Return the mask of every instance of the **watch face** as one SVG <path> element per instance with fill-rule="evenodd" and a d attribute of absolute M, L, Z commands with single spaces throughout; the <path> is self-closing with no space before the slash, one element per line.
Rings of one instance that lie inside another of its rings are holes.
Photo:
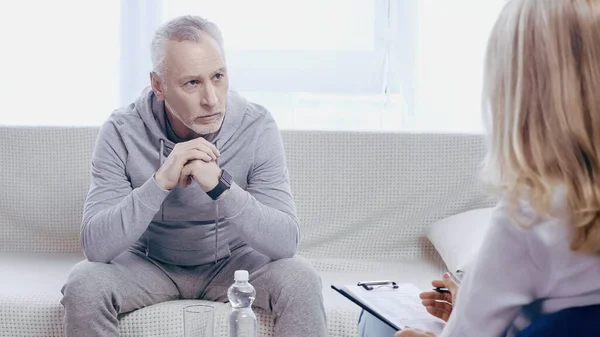
<path fill-rule="evenodd" d="M 228 186 L 226 187 L 230 187 L 232 183 L 233 178 L 227 171 L 223 170 L 222 171 L 221 180 Z"/>

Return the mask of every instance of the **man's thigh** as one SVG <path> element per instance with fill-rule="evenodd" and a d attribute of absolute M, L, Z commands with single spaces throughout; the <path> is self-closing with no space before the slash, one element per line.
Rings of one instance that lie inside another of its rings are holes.
<path fill-rule="evenodd" d="M 211 281 L 207 286 L 204 292 L 199 298 L 222 302 L 227 302 L 227 290 L 234 281 L 234 274 L 236 270 L 248 270 L 250 274 L 250 282 L 257 290 L 255 306 L 271 311 L 273 305 L 280 297 L 281 293 L 307 287 L 307 296 L 314 295 L 322 296 L 321 292 L 322 286 L 318 275 L 308 261 L 301 257 L 297 256 L 290 258 L 272 261 L 268 257 L 253 250 L 237 254 L 232 254 L 231 258 L 217 270 Z"/>
<path fill-rule="evenodd" d="M 102 296 L 110 295 L 118 313 L 124 313 L 154 304 L 179 298 L 180 293 L 176 285 L 159 265 L 149 260 L 140 252 L 134 252 L 126 251 L 109 263 L 103 263 L 83 261 L 74 266 L 62 291 L 66 298 L 71 292 L 74 298 L 96 300 Z"/>
<path fill-rule="evenodd" d="M 250 274 L 250 283 L 255 286 L 253 274 L 271 261 L 268 257 L 255 251 L 249 247 L 245 246 L 232 252 L 231 256 L 206 270 L 201 271 L 198 275 L 198 291 L 197 298 L 220 302 L 228 302 L 227 291 L 234 281 L 234 274 L 236 270 L 247 270 Z"/>
<path fill-rule="evenodd" d="M 317 272 L 311 264 L 304 258 L 297 255 L 291 258 L 288 258 L 272 261 L 250 274 L 252 284 L 257 288 L 256 305 L 270 312 L 271 311 L 287 307 L 291 303 L 304 303 L 301 305 L 308 305 L 315 312 L 319 312 L 324 315 L 322 287 L 322 282 Z"/>

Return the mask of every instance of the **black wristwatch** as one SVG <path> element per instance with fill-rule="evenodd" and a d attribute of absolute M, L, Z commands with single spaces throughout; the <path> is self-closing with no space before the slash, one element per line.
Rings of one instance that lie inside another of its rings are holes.
<path fill-rule="evenodd" d="M 221 174 L 219 178 L 219 181 L 216 187 L 211 190 L 207 192 L 208 196 L 215 200 L 224 192 L 230 188 L 233 180 L 232 176 L 226 171 L 225 170 L 221 170 Z"/>

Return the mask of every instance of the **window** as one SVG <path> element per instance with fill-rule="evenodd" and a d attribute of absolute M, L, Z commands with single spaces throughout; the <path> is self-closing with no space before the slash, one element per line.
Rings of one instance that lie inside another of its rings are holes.
<path fill-rule="evenodd" d="M 3 104 L 0 115 L 0 124 L 17 125 L 100 125 L 119 103 L 119 1 L 57 1 L 8 1 L 0 3 L 0 31 L 3 48 L 0 57 L 2 76 L 0 94 Z"/>
<path fill-rule="evenodd" d="M 183 14 L 195 14 L 203 16 L 218 24 L 224 36 L 228 65 L 233 83 L 237 90 L 246 91 L 376 93 L 381 91 L 382 68 L 385 46 L 375 37 L 383 34 L 383 27 L 375 27 L 376 7 L 385 2 L 373 0 L 314 0 L 292 1 L 268 0 L 242 1 L 165 1 L 163 22 Z M 384 9 L 377 15 L 385 17 Z"/>
<path fill-rule="evenodd" d="M 419 0 L 418 47 L 416 51 L 417 59 L 417 75 L 415 81 L 416 91 L 415 95 L 416 105 L 412 117 L 411 128 L 415 130 L 478 132 L 482 131 L 481 108 L 481 92 L 485 52 L 488 37 L 505 0 L 488 1 L 468 0 L 447 1 L 429 0 Z"/>
<path fill-rule="evenodd" d="M 481 132 L 480 95 L 483 60 L 487 38 L 504 0 L 459 0 L 450 2 L 441 0 L 307 0 L 300 1 L 245 0 L 132 0 L 89 2 L 70 0 L 55 0 L 51 2 L 12 2 L 0 5 L 0 24 L 7 51 L 1 57 L 5 67 L 2 93 L 7 97 L 0 124 L 85 125 L 100 125 L 115 108 L 132 102 L 149 83 L 151 38 L 156 28 L 166 21 L 183 14 L 201 15 L 218 24 L 223 32 L 231 85 L 249 99 L 267 107 L 283 129 L 358 130 L 374 131 L 395 130 L 458 132 Z"/>
<path fill-rule="evenodd" d="M 385 68 L 387 49 L 385 38 L 388 29 L 387 0 L 332 0 L 280 1 L 274 0 L 240 1 L 202 1 L 163 1 L 161 8 L 156 15 L 160 24 L 180 15 L 190 14 L 203 16 L 216 23 L 223 32 L 231 88 L 240 92 L 250 100 L 266 106 L 275 117 L 281 128 L 319 129 L 377 129 L 381 127 L 382 109 L 388 101 L 384 94 L 386 73 Z M 140 79 L 148 77 L 145 72 L 137 75 Z"/>

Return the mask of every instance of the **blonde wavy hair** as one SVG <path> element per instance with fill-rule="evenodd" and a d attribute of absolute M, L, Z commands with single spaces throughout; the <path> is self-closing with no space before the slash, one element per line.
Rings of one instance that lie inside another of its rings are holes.
<path fill-rule="evenodd" d="M 504 8 L 493 29 L 488 44 L 485 66 L 483 98 L 484 118 L 488 133 L 488 151 L 483 166 L 484 178 L 509 199 L 511 205 L 515 206 L 520 198 L 526 197 L 540 214 L 550 214 L 553 196 L 559 187 L 563 190 L 569 208 L 573 235 L 571 245 L 573 251 L 600 253 L 600 4 L 600 0 L 512 0 Z"/>

